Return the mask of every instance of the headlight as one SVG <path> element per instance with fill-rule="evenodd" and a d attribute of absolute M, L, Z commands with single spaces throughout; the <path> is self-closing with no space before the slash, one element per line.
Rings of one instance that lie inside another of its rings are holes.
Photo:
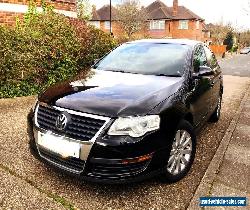
<path fill-rule="evenodd" d="M 148 132 L 153 131 L 159 129 L 160 125 L 160 117 L 157 115 L 147 115 L 149 116 L 137 117 L 131 117 L 119 118 L 113 123 L 108 132 L 108 135 L 128 135 L 132 137 L 140 137 L 147 133 Z"/>

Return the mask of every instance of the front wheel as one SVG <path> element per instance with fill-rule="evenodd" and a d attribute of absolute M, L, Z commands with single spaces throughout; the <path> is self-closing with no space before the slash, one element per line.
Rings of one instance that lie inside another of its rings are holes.
<path fill-rule="evenodd" d="M 187 121 L 186 120 L 182 120 L 179 124 L 176 131 L 171 150 L 168 162 L 166 167 L 165 172 L 162 176 L 164 179 L 164 181 L 173 182 L 179 181 L 181 179 L 187 174 L 191 167 L 195 157 L 196 147 L 196 138 L 193 126 Z"/>

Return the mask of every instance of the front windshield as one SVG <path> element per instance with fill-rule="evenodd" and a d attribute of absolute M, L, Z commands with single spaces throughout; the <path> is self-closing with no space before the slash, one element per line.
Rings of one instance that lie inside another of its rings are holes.
<path fill-rule="evenodd" d="M 184 71 L 185 60 L 189 47 L 186 45 L 179 44 L 157 43 L 126 43 L 117 48 L 100 61 L 93 67 L 99 70 L 116 71 L 141 74 L 152 75 L 180 76 L 182 76 Z"/>

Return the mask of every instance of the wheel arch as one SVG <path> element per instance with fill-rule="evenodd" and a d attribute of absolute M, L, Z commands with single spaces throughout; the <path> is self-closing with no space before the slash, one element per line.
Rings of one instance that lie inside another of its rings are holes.
<path fill-rule="evenodd" d="M 187 121 L 193 126 L 194 126 L 194 121 L 192 113 L 188 112 L 190 113 L 185 114 L 183 118 L 183 119 Z"/>
<path fill-rule="evenodd" d="M 193 127 L 194 125 L 194 121 L 193 114 L 183 106 L 178 106 L 180 107 L 172 107 L 164 111 L 161 115 L 163 122 L 163 126 L 168 126 L 171 130 L 175 130 L 179 123 L 183 120 L 185 120 L 189 122 Z"/>

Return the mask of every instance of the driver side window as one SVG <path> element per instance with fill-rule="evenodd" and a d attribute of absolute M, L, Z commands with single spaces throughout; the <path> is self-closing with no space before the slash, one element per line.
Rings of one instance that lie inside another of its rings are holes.
<path fill-rule="evenodd" d="M 194 55 L 193 65 L 194 67 L 194 71 L 197 72 L 199 71 L 199 67 L 201 66 L 205 66 L 207 65 L 207 61 L 206 54 L 203 47 L 202 46 L 198 46 L 195 50 Z"/>

